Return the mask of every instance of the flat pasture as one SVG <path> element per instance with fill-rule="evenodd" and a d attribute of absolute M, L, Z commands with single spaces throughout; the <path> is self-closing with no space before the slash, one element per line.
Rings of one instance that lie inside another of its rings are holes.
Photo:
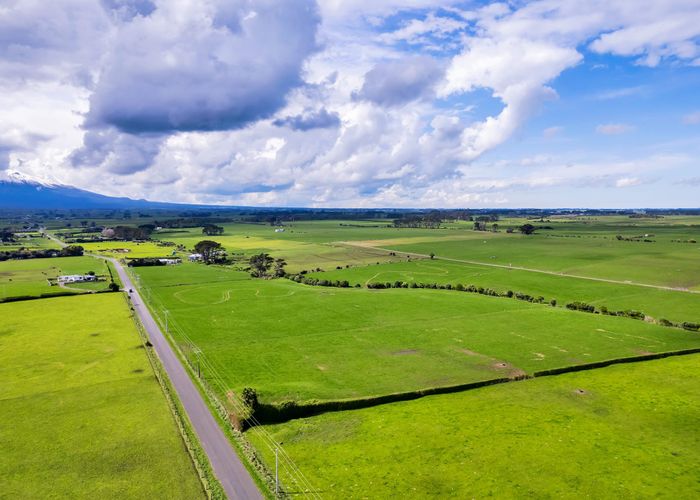
<path fill-rule="evenodd" d="M 16 234 L 15 237 L 16 241 L 12 242 L 0 242 L 0 252 L 18 250 L 22 248 L 30 250 L 49 249 L 56 249 L 60 248 L 57 242 L 45 237 L 41 233 L 35 232 L 22 232 Z"/>
<path fill-rule="evenodd" d="M 232 256 L 244 264 L 251 255 L 259 253 L 268 253 L 276 258 L 285 258 L 290 272 L 320 268 L 324 270 L 333 269 L 338 266 L 357 265 L 380 262 L 391 262 L 399 260 L 383 251 L 369 248 L 353 247 L 332 242 L 327 233 L 331 231 L 325 226 L 316 227 L 313 223 L 309 229 L 298 233 L 292 228 L 286 228 L 284 233 L 275 233 L 273 227 L 248 224 L 236 224 L 234 225 L 224 225 L 225 231 L 223 235 L 211 236 L 202 235 L 201 228 L 182 229 L 174 232 L 165 231 L 154 233 L 153 237 L 165 241 L 170 241 L 192 250 L 198 241 L 209 239 L 221 243 L 224 249 Z"/>
<path fill-rule="evenodd" d="M 414 401 L 300 419 L 265 428 L 295 462 L 323 498 L 651 498 L 696 498 L 700 493 L 700 434 L 696 428 L 700 417 L 700 355 L 688 355 L 493 386 L 457 394 L 433 396 Z M 274 459 L 256 427 L 246 433 L 262 452 L 267 464 L 274 465 Z M 293 482 L 282 475 L 283 484 Z"/>
<path fill-rule="evenodd" d="M 208 376 L 219 376 L 223 385 L 238 391 L 247 386 L 256 388 L 264 402 L 324 400 L 363 397 L 514 376 L 539 370 L 636 355 L 700 347 L 700 334 L 624 318 L 595 315 L 514 300 L 443 290 L 400 289 L 380 290 L 327 288 L 302 285 L 288 280 L 257 280 L 237 271 L 219 267 L 190 264 L 178 267 L 136 268 L 154 312 L 162 317 L 167 309 L 171 332 L 183 346 L 192 341 L 217 370 Z"/>
<path fill-rule="evenodd" d="M 50 285 L 48 279 L 54 279 L 60 275 L 85 274 L 91 271 L 99 275 L 107 276 L 107 281 L 94 282 L 86 289 L 99 290 L 106 290 L 109 282 L 109 272 L 105 261 L 85 256 L 83 257 L 63 257 L 19 260 L 11 260 L 0 262 L 0 300 L 10 297 L 25 296 L 38 296 L 42 294 L 73 292 L 79 293 L 81 286 L 77 284 L 71 285 L 71 288 L 64 288 L 57 285 Z"/>
<path fill-rule="evenodd" d="M 161 497 L 189 499 L 205 497 L 160 387 L 155 378 L 123 297 L 119 293 L 64 297 L 0 304 L 0 418 L 4 424 L 0 428 L 0 492 L 9 498 L 147 498 Z"/>
<path fill-rule="evenodd" d="M 85 252 L 120 259 L 155 257 L 168 257 L 173 256 L 174 247 L 166 247 L 158 245 L 157 242 L 150 241 L 144 242 L 114 241 L 106 241 L 102 242 L 90 242 L 77 244 L 84 248 Z M 181 257 L 186 256 L 183 252 L 176 252 L 175 255 Z"/>
<path fill-rule="evenodd" d="M 480 238 L 419 240 L 415 242 L 400 240 L 373 241 L 367 244 L 401 252 L 413 252 L 426 255 L 432 253 L 438 257 L 550 271 L 556 273 L 691 289 L 700 291 L 700 245 L 659 241 L 648 243 L 616 240 L 612 235 L 592 237 L 557 237 L 541 234 L 526 236 L 518 234 L 494 233 L 483 232 Z"/>
<path fill-rule="evenodd" d="M 604 306 L 611 310 L 638 310 L 658 320 L 663 318 L 678 322 L 688 321 L 700 322 L 700 294 L 652 288 L 630 284 L 613 283 L 576 278 L 568 276 L 547 274 L 475 264 L 469 264 L 438 259 L 434 260 L 422 259 L 416 261 L 354 267 L 320 273 L 310 273 L 309 276 L 329 280 L 349 280 L 350 285 L 401 281 L 407 283 L 425 283 L 474 285 L 493 289 L 503 293 L 509 290 L 528 294 L 536 297 L 543 296 L 548 301 L 554 298 L 561 307 L 570 302 L 581 301 L 600 307 Z"/>

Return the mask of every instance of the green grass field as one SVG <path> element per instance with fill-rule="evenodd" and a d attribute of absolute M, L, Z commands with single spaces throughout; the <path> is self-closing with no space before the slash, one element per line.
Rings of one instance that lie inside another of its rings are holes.
<path fill-rule="evenodd" d="M 397 289 L 387 290 L 345 289 L 304 286 L 287 280 L 255 280 L 242 273 L 222 268 L 190 264 L 181 266 L 136 269 L 157 315 L 168 309 L 171 329 L 180 342 L 193 341 L 216 368 L 225 386 L 239 390 L 248 385 L 257 389 L 264 401 L 354 398 L 471 382 L 614 358 L 700 347 L 700 334 L 624 318 L 594 315 L 514 300 L 441 290 Z"/>
<path fill-rule="evenodd" d="M 15 242 L 0 242 L 0 252 L 17 250 L 23 248 L 30 250 L 47 249 L 57 249 L 61 247 L 55 242 L 48 238 L 42 237 L 41 233 L 35 232 L 27 232 L 23 233 L 17 233 Z"/>
<path fill-rule="evenodd" d="M 356 267 L 319 273 L 311 273 L 310 276 L 330 280 L 347 280 L 352 284 L 382 283 L 399 281 L 421 283 L 458 284 L 488 287 L 503 293 L 510 290 L 536 296 L 544 296 L 547 300 L 556 299 L 561 306 L 574 301 L 581 301 L 598 306 L 605 306 L 612 310 L 639 310 L 657 319 L 664 318 L 679 322 L 688 321 L 700 321 L 700 294 L 658 289 L 628 284 L 611 283 L 554 275 L 441 260 L 422 259 L 417 261 Z"/>
<path fill-rule="evenodd" d="M 700 354 L 611 367 L 590 371 L 525 381 L 360 410 L 326 414 L 266 427 L 304 473 L 322 498 L 655 498 L 696 498 L 700 493 L 700 434 L 696 426 L 700 420 Z M 246 434 L 262 450 L 269 465 L 275 461 L 255 428 Z M 282 481 L 293 485 L 292 480 L 283 476 Z"/>
<path fill-rule="evenodd" d="M 556 216 L 545 219 L 502 218 L 496 232 L 475 232 L 471 221 L 447 221 L 438 229 L 393 228 L 389 220 L 287 221 L 284 232 L 263 224 L 224 223 L 224 235 L 206 237 L 200 227 L 157 231 L 151 243 L 89 243 L 85 249 L 121 258 L 168 256 L 174 247 L 157 246 L 160 239 L 191 249 L 202 239 L 218 240 L 236 261 L 228 267 L 186 263 L 180 266 L 135 268 L 145 297 L 163 325 L 167 310 L 168 329 L 193 366 L 201 365 L 202 375 L 223 402 L 246 387 L 255 387 L 262 403 L 303 402 L 357 398 L 532 374 L 542 370 L 647 354 L 700 347 L 700 334 L 643 321 L 570 311 L 561 306 L 576 300 L 615 310 L 633 309 L 678 322 L 700 321 L 700 287 L 700 238 L 700 217 Z M 250 430 L 246 433 L 272 469 L 274 461 L 262 433 L 269 431 L 325 498 L 518 497 L 660 497 L 695 498 L 700 492 L 700 432 L 699 355 L 689 355 L 490 386 L 475 390 L 352 411 L 341 411 Z M 287 260 L 289 273 L 324 269 L 313 277 L 362 284 L 393 281 L 474 285 L 556 299 L 559 307 L 447 290 L 311 287 L 283 279 L 258 280 L 241 271 L 250 255 L 261 252 Z M 505 232 L 528 221 L 541 227 L 533 237 Z M 407 255 L 436 253 L 436 261 Z M 284 470 L 282 485 L 295 486 Z M 642 287 L 641 283 L 686 291 Z M 618 283 L 578 278 L 574 274 Z"/>
<path fill-rule="evenodd" d="M 210 237 L 202 234 L 201 228 L 179 229 L 175 231 L 163 231 L 152 234 L 154 238 L 183 245 L 189 249 L 193 249 L 196 243 L 204 239 L 212 239 L 220 243 L 230 254 L 242 258 L 257 253 L 265 252 L 277 257 L 282 257 L 287 261 L 290 272 L 298 272 L 304 269 L 313 269 L 320 268 L 325 270 L 349 264 L 358 265 L 379 262 L 392 262 L 398 260 L 385 252 L 368 248 L 351 247 L 334 243 L 335 237 L 340 237 L 343 231 L 357 233 L 345 227 L 341 227 L 338 221 L 331 222 L 324 221 L 309 223 L 295 224 L 276 234 L 273 227 L 253 224 L 226 224 L 224 235 Z M 370 235 L 366 229 L 358 235 L 362 237 Z"/>
<path fill-rule="evenodd" d="M 78 274 L 86 274 L 91 271 L 99 275 L 110 276 L 105 261 L 86 256 L 84 257 L 64 257 L 18 260 L 0 262 L 0 300 L 8 297 L 25 296 L 36 296 L 47 293 L 78 291 L 82 287 L 93 290 L 106 290 L 110 279 L 88 285 L 70 285 L 77 290 L 63 288 L 56 285 L 51 286 L 47 280 L 61 275 Z"/>
<path fill-rule="evenodd" d="M 156 381 L 123 297 L 119 293 L 65 297 L 0 304 L 0 428 L 0 496 L 10 498 L 136 498 L 161 497 L 191 499 L 205 497 L 160 387 Z"/>
<path fill-rule="evenodd" d="M 174 248 L 160 246 L 155 242 L 146 242 L 140 243 L 124 241 L 106 241 L 104 242 L 96 242 L 80 243 L 79 245 L 83 247 L 86 253 L 92 253 L 120 259 L 155 257 L 170 257 L 173 253 Z M 184 253 L 178 253 L 177 256 L 182 257 Z"/>
<path fill-rule="evenodd" d="M 566 274 L 700 290 L 700 245 L 673 243 L 669 241 L 658 240 L 652 243 L 617 241 L 613 235 L 580 237 L 557 237 L 541 234 L 528 236 L 500 233 L 475 233 L 478 237 L 471 236 L 465 239 L 421 241 L 412 242 L 403 239 L 372 242 L 382 247 L 402 252 L 413 252 L 421 254 L 435 253 L 439 257 L 537 269 Z"/>

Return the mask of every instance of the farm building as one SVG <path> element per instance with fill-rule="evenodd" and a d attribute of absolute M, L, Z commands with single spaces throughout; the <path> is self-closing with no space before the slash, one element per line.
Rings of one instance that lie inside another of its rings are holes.
<path fill-rule="evenodd" d="M 158 261 L 167 265 L 174 265 L 181 264 L 181 259 L 177 258 L 159 258 Z"/>
<path fill-rule="evenodd" d="M 188 260 L 191 262 L 194 262 L 201 261 L 203 258 L 202 254 L 197 253 L 193 253 L 188 256 Z"/>
<path fill-rule="evenodd" d="M 65 275 L 57 277 L 58 283 L 71 283 L 88 282 L 92 282 L 97 281 L 97 277 L 94 275 Z"/>
<path fill-rule="evenodd" d="M 277 228 L 276 230 L 275 228 L 275 233 L 281 233 L 285 231 L 285 229 L 283 228 Z"/>

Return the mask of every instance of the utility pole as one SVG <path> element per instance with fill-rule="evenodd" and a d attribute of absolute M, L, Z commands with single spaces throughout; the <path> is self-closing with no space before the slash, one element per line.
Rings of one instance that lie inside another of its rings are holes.
<path fill-rule="evenodd" d="M 279 448 L 275 446 L 275 489 L 276 497 L 279 497 L 279 463 L 278 454 Z"/>
<path fill-rule="evenodd" d="M 201 374 L 200 359 L 201 350 L 199 348 L 195 347 L 194 346 L 193 351 L 197 360 L 197 372 L 198 378 L 202 379 L 201 378 Z"/>

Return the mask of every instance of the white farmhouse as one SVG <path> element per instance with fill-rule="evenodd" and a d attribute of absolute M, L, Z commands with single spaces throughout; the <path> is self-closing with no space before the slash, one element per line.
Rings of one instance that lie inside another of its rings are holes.
<path fill-rule="evenodd" d="M 88 282 L 92 282 L 97 281 L 97 277 L 93 275 L 62 275 L 57 278 L 59 283 L 73 283 Z"/>
<path fill-rule="evenodd" d="M 177 258 L 162 258 L 158 259 L 158 261 L 167 265 L 176 265 L 182 263 L 181 259 Z"/>
<path fill-rule="evenodd" d="M 203 257 L 202 254 L 198 253 L 193 253 L 188 256 L 188 260 L 191 262 L 203 261 Z"/>

